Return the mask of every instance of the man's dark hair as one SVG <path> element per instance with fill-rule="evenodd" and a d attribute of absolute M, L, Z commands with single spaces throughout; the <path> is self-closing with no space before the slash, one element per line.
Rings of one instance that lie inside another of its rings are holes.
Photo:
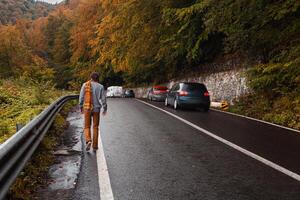
<path fill-rule="evenodd" d="M 93 72 L 93 74 L 92 72 L 90 76 L 93 81 L 95 81 L 99 82 L 99 73 L 95 72 Z"/>

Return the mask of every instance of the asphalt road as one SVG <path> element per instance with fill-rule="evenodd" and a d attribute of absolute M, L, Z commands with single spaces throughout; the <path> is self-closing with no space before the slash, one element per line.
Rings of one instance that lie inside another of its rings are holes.
<path fill-rule="evenodd" d="M 168 107 L 166 108 L 162 102 L 147 102 L 164 109 L 189 121 L 211 132 L 252 152 L 276 163 L 296 173 L 300 174 L 300 161 L 299 157 L 300 153 L 300 133 L 298 133 L 267 124 L 252 120 L 235 116 L 212 110 L 208 113 L 201 112 L 193 110 L 180 110 L 178 111 Z"/>
<path fill-rule="evenodd" d="M 163 112 L 132 99 L 109 99 L 108 103 L 109 109 L 108 115 L 101 119 L 101 136 L 109 175 L 110 183 L 114 199 L 127 200 L 150 200 L 154 199 L 161 200 L 168 199 L 234 200 L 300 200 L 300 182 L 214 139 L 186 124 Z M 296 173 L 300 173 L 300 162 L 297 156 L 300 152 L 300 135 L 284 129 L 214 111 L 206 113 L 198 111 L 184 110 L 175 111 L 170 108 L 165 108 L 162 103 L 153 103 L 213 133 Z M 93 183 L 92 187 L 96 188 L 98 177 L 95 173 L 96 168 L 93 160 L 93 154 L 85 154 L 84 162 L 91 163 L 92 167 L 84 166 L 81 175 L 92 178 L 85 184 Z M 81 193 L 88 193 L 82 188 L 89 186 L 82 184 L 78 189 L 75 199 L 85 199 L 80 197 Z M 79 183 L 83 176 L 79 175 Z"/>

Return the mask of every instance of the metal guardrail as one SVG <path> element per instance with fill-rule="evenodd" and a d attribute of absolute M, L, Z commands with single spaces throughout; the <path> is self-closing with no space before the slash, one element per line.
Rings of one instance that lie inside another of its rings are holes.
<path fill-rule="evenodd" d="M 10 187 L 14 182 L 17 177 L 26 164 L 38 146 L 49 129 L 54 119 L 56 114 L 61 110 L 64 104 L 68 101 L 78 98 L 78 95 L 70 95 L 68 96 L 64 96 L 60 98 L 53 103 L 43 111 L 29 123 L 2 144 L 0 146 L 0 200 L 4 199 Z"/>

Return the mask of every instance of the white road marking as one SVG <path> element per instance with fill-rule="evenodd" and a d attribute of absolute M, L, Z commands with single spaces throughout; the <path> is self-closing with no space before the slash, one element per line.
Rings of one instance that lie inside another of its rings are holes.
<path fill-rule="evenodd" d="M 297 174 L 281 166 L 266 159 L 247 150 L 235 144 L 216 135 L 182 118 L 174 114 L 163 109 L 143 101 L 137 99 L 137 101 L 138 101 L 152 107 L 157 109 L 169 115 L 198 130 L 219 141 L 235 149 L 252 158 L 286 175 L 298 181 L 300 181 L 300 175 Z"/>
<path fill-rule="evenodd" d="M 265 121 L 261 120 L 246 116 L 234 113 L 224 111 L 216 109 L 212 109 L 211 107 L 212 110 L 223 113 L 230 115 L 237 116 L 243 118 L 249 119 L 255 121 L 263 123 L 274 126 L 288 130 L 295 132 L 300 133 L 300 131 L 298 130 L 286 127 L 280 125 Z"/>
<path fill-rule="evenodd" d="M 104 152 L 103 144 L 101 138 L 101 133 L 99 133 L 98 142 L 98 148 L 99 148 L 96 153 L 97 160 L 98 176 L 98 180 L 100 191 L 100 199 L 103 200 L 114 200 L 109 176 L 108 169 L 105 157 Z"/>

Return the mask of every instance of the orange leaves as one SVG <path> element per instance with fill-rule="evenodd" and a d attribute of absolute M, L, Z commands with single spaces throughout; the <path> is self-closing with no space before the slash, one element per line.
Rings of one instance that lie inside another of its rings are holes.
<path fill-rule="evenodd" d="M 134 71 L 145 68 L 153 63 L 159 44 L 159 31 L 161 11 L 160 8 L 162 4 L 160 0 L 72 0 L 67 3 L 60 5 L 46 18 L 42 18 L 38 20 L 22 22 L 19 26 L 24 30 L 21 35 L 23 35 L 24 48 L 33 50 L 52 60 L 55 66 L 58 76 L 63 76 L 58 72 L 77 73 L 73 76 L 85 76 L 91 69 L 109 71 L 113 73 L 118 72 L 134 73 Z M 44 64 L 37 59 L 30 56 L 26 56 L 32 60 L 24 65 L 28 74 L 34 74 L 29 68 L 36 69 L 36 66 L 42 66 L 41 71 L 44 71 Z M 51 72 L 44 72 L 49 74 L 51 77 Z M 28 51 L 31 55 L 33 51 Z M 77 67 L 82 64 L 82 68 Z"/>
<path fill-rule="evenodd" d="M 94 36 L 96 22 L 99 17 L 100 1 L 98 0 L 93 0 L 85 1 L 87 0 L 84 0 L 80 1 L 79 5 L 75 10 L 74 15 L 75 19 L 75 26 L 72 28 L 71 33 L 70 40 L 71 38 L 71 48 L 73 53 L 71 58 L 71 62 L 74 63 L 78 61 L 78 60 L 82 58 L 86 60 L 90 58 L 89 45 L 89 40 Z"/>
<path fill-rule="evenodd" d="M 0 66 L 1 66 L 0 73 L 0 77 L 15 76 L 26 75 L 32 78 L 34 77 L 33 74 L 44 74 L 44 76 L 36 76 L 42 79 L 48 77 L 47 79 L 53 78 L 53 72 L 49 69 L 45 60 L 35 54 L 35 52 L 39 51 L 45 48 L 44 37 L 42 32 L 42 28 L 45 23 L 45 19 L 41 18 L 35 21 L 23 20 L 17 21 L 16 25 L 0 26 Z"/>
<path fill-rule="evenodd" d="M 45 18 L 40 18 L 36 20 L 28 22 L 27 24 L 27 28 L 25 29 L 23 29 L 26 36 L 26 40 L 28 41 L 28 45 L 33 49 L 36 51 L 42 51 L 46 49 L 47 47 L 46 38 L 44 34 L 43 29 L 46 25 L 47 21 L 47 18 L 43 17 Z"/>
<path fill-rule="evenodd" d="M 32 61 L 31 63 L 22 67 L 23 73 L 22 75 L 28 77 L 29 77 L 34 80 L 41 81 L 51 81 L 54 77 L 54 71 L 53 69 L 48 67 L 47 62 L 43 59 L 36 55 L 32 55 L 31 57 Z"/>
<path fill-rule="evenodd" d="M 19 74 L 23 63 L 27 63 L 28 61 L 27 56 L 29 53 L 29 51 L 26 45 L 24 38 L 24 36 L 21 31 L 15 26 L 10 25 L 8 26 L 1 26 L 0 29 L 0 55 L 1 59 L 0 62 L 1 68 L 5 68 L 6 72 L 1 70 L 0 72 L 5 74 L 8 73 L 15 73 L 18 72 Z"/>
<path fill-rule="evenodd" d="M 156 10 L 152 8 L 159 8 L 160 2 L 158 1 L 144 1 L 129 0 L 125 1 L 113 1 L 112 5 L 107 5 L 108 1 L 102 1 L 102 6 L 104 10 L 102 19 L 97 26 L 96 36 L 88 43 L 91 44 L 93 56 L 97 56 L 97 64 L 103 64 L 110 61 L 115 71 L 130 71 L 133 66 L 131 61 L 141 64 L 139 67 L 143 67 L 143 62 L 152 58 L 155 57 L 159 43 L 159 36 L 157 32 L 159 24 L 159 17 L 160 13 L 159 9 Z"/>

